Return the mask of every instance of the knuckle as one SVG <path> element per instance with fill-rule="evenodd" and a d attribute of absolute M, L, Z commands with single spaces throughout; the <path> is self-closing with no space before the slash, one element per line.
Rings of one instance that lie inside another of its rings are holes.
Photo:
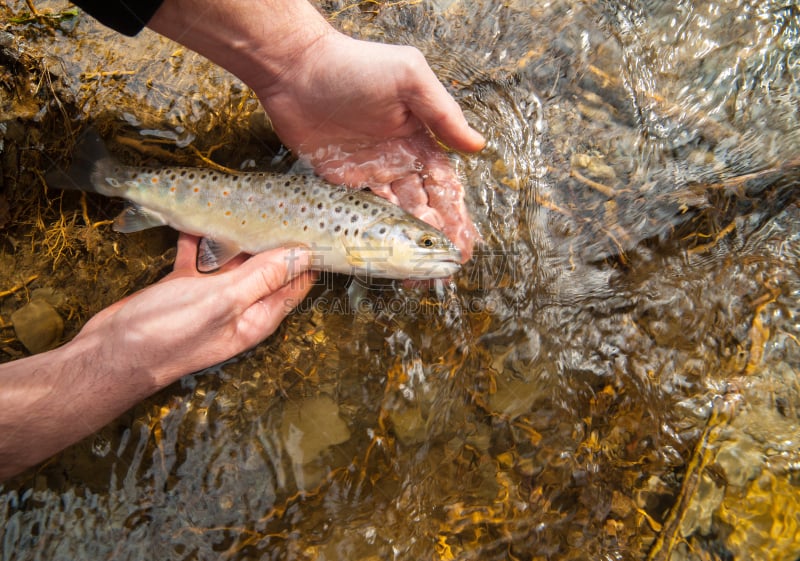
<path fill-rule="evenodd" d="M 278 290 L 286 283 L 286 273 L 285 268 L 278 264 L 270 262 L 264 264 L 257 269 L 259 291 L 262 296 L 269 294 Z"/>

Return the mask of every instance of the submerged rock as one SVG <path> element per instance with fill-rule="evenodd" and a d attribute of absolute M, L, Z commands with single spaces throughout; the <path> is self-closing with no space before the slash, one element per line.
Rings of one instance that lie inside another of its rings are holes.
<path fill-rule="evenodd" d="M 35 354 L 52 349 L 61 341 L 64 329 L 64 321 L 52 305 L 43 299 L 34 299 L 11 315 L 11 320 L 17 337 L 30 353 Z"/>
<path fill-rule="evenodd" d="M 316 462 L 328 449 L 349 439 L 351 435 L 347 426 L 339 415 L 339 407 L 333 399 L 326 394 L 297 401 L 290 401 L 286 403 L 282 418 L 281 435 L 286 451 L 291 461 L 296 484 L 299 489 L 306 490 L 313 488 L 324 478 L 328 468 Z"/>

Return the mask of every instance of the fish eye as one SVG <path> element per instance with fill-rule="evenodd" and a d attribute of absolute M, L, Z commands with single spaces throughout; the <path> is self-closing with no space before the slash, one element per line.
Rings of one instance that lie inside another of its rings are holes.
<path fill-rule="evenodd" d="M 419 238 L 418 244 L 422 247 L 427 248 L 431 248 L 435 245 L 435 241 L 433 236 L 429 234 L 425 234 Z"/>

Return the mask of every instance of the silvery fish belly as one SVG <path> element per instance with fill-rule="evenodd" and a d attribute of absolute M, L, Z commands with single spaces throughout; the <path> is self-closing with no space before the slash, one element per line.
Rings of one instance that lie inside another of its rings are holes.
<path fill-rule="evenodd" d="M 198 259 L 198 270 L 212 272 L 242 251 L 251 254 L 286 245 L 301 244 L 311 249 L 313 269 L 355 275 L 390 278 L 431 279 L 450 276 L 460 268 L 461 254 L 444 234 L 387 201 L 371 193 L 334 186 L 315 176 L 259 173 L 226 174 L 204 168 L 143 168 L 124 166 L 107 156 L 91 162 L 90 186 L 77 184 L 76 173 L 68 174 L 72 185 L 65 185 L 64 179 L 54 181 L 56 187 L 92 189 L 102 194 L 126 198 L 131 204 L 115 221 L 115 231 L 130 232 L 161 225 L 169 225 L 177 230 L 202 237 Z M 72 166 L 86 165 L 79 154 Z"/>

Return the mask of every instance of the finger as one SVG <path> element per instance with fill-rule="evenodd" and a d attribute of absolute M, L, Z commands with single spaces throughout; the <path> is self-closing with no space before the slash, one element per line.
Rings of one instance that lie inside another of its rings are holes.
<path fill-rule="evenodd" d="M 196 268 L 197 247 L 200 239 L 199 237 L 184 233 L 180 233 L 177 244 L 177 253 L 173 269 L 176 272 L 194 272 Z"/>
<path fill-rule="evenodd" d="M 436 210 L 438 216 L 442 221 L 441 225 L 436 224 L 461 251 L 464 262 L 471 258 L 474 245 L 480 238 L 467 209 L 463 185 L 452 165 L 440 153 L 428 152 L 424 158 L 426 177 L 423 184 L 428 197 L 430 207 Z"/>
<path fill-rule="evenodd" d="M 223 273 L 236 268 L 240 266 L 244 263 L 251 258 L 251 255 L 246 253 L 240 253 L 222 266 L 216 273 Z"/>
<path fill-rule="evenodd" d="M 310 263 L 310 252 L 305 247 L 297 246 L 296 247 L 280 248 L 264 252 L 253 256 L 237 268 L 225 274 L 230 275 L 232 280 L 228 286 L 232 287 L 239 299 L 247 306 L 270 295 L 291 282 L 294 278 L 308 270 Z"/>
<path fill-rule="evenodd" d="M 423 180 L 419 174 L 413 174 L 393 182 L 391 188 L 398 200 L 401 207 L 413 213 L 414 209 L 422 205 L 427 205 L 428 201 L 428 197 L 423 186 Z"/>
<path fill-rule="evenodd" d="M 269 315 L 269 321 L 274 322 L 275 326 L 299 304 L 308 295 L 318 276 L 312 271 L 307 271 L 295 277 L 289 282 L 278 290 L 261 300 Z"/>
<path fill-rule="evenodd" d="M 348 148 L 334 145 L 316 151 L 311 158 L 316 172 L 332 183 L 348 185 L 354 187 L 370 186 L 375 184 L 391 182 L 419 170 L 418 151 L 416 144 L 404 139 L 394 138 L 387 141 L 372 143 L 368 146 Z"/>
<path fill-rule="evenodd" d="M 290 282 L 264 298 L 255 301 L 243 311 L 239 319 L 237 332 L 245 338 L 244 342 L 247 347 L 255 345 L 274 332 L 286 316 L 307 296 L 315 281 L 315 274 L 310 271 L 299 275 Z"/>
<path fill-rule="evenodd" d="M 393 191 L 390 185 L 384 184 L 380 184 L 376 185 L 371 185 L 370 190 L 375 194 L 399 206 L 399 201 L 396 194 Z"/>
<path fill-rule="evenodd" d="M 468 152 L 476 152 L 482 149 L 486 143 L 485 138 L 468 124 L 460 107 L 429 68 L 427 75 L 416 94 L 409 97 L 408 105 L 416 117 L 437 137 L 445 144 L 453 149 Z"/>

